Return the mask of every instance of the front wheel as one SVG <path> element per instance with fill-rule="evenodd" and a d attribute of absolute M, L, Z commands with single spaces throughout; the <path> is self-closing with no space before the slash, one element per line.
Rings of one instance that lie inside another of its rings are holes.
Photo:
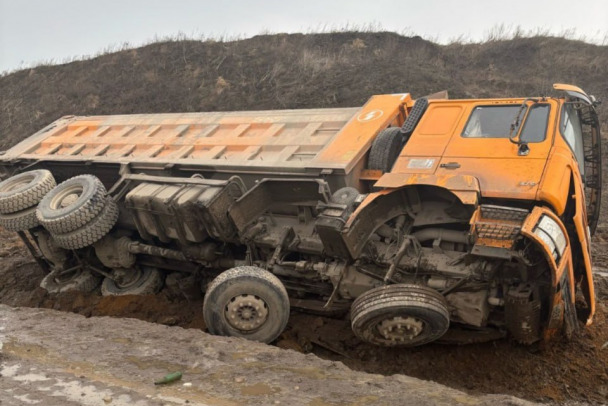
<path fill-rule="evenodd" d="M 286 289 L 278 278 L 266 270 L 253 266 L 239 266 L 224 272 L 214 279 L 207 289 L 203 305 L 203 313 L 206 326 L 211 334 L 226 336 L 235 336 L 266 343 L 272 342 L 282 333 L 288 322 L 290 306 Z"/>
<path fill-rule="evenodd" d="M 413 284 L 396 284 L 378 287 L 365 292 L 354 301 L 351 310 L 351 325 L 354 333 L 361 339 L 372 344 L 383 346 L 399 346 L 410 347 L 425 344 L 438 339 L 445 334 L 449 327 L 449 313 L 446 300 L 441 294 L 430 288 Z"/>

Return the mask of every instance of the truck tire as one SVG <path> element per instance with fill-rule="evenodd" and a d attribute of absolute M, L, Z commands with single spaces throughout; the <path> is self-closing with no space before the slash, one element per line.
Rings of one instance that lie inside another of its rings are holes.
<path fill-rule="evenodd" d="M 210 284 L 204 297 L 203 312 L 205 323 L 210 333 L 216 335 L 241 337 L 254 341 L 269 343 L 273 341 L 282 333 L 288 323 L 290 305 L 286 289 L 278 278 L 266 270 L 253 266 L 240 266 L 228 270 L 222 273 Z"/>
<path fill-rule="evenodd" d="M 119 212 L 116 202 L 109 197 L 104 200 L 105 203 L 100 213 L 93 219 L 82 227 L 68 233 L 62 234 L 58 234 L 50 233 L 57 245 L 66 249 L 79 249 L 93 244 L 105 236 L 112 228 L 115 224 L 118 218 Z"/>
<path fill-rule="evenodd" d="M 54 271 L 45 276 L 41 282 L 40 287 L 46 290 L 50 293 L 56 294 L 74 291 L 78 291 L 86 293 L 91 292 L 98 287 L 102 277 L 98 274 L 86 269 L 79 269 L 73 273 L 66 275 L 59 275 L 57 271 Z"/>
<path fill-rule="evenodd" d="M 409 114 L 403 124 L 401 128 L 401 132 L 404 140 L 406 142 L 412 134 L 427 108 L 429 104 L 428 99 L 424 98 L 419 98 L 421 99 L 417 99 Z"/>
<path fill-rule="evenodd" d="M 55 187 L 56 183 L 54 178 L 50 171 L 46 170 L 33 170 L 16 175 L 0 182 L 0 214 L 9 214 L 19 212 L 37 205 L 49 191 Z"/>
<path fill-rule="evenodd" d="M 25 231 L 34 228 L 39 225 L 38 221 L 36 217 L 36 207 L 32 207 L 15 213 L 5 214 L 0 214 L 0 226 L 6 230 L 11 231 Z"/>
<path fill-rule="evenodd" d="M 351 309 L 351 326 L 356 336 L 362 340 L 379 346 L 402 346 L 409 347 L 418 346 L 438 339 L 446 333 L 449 327 L 449 313 L 446 300 L 440 293 L 428 287 L 412 284 L 395 284 L 371 289 L 358 297 L 353 303 Z"/>
<path fill-rule="evenodd" d="M 133 269 L 133 271 L 138 273 L 134 279 L 124 283 L 119 283 L 114 280 L 107 277 L 103 280 L 101 287 L 101 292 L 103 296 L 141 295 L 152 295 L 157 293 L 162 289 L 164 282 L 163 275 L 158 269 L 146 266 L 143 266 L 138 269 Z"/>
<path fill-rule="evenodd" d="M 81 175 L 69 179 L 55 187 L 39 203 L 37 213 L 38 220 L 43 227 L 53 234 L 64 234 L 77 230 L 88 223 L 99 214 L 105 205 L 106 189 L 99 179 L 92 175 Z"/>
<path fill-rule="evenodd" d="M 381 131 L 374 140 L 371 147 L 368 160 L 368 169 L 376 170 L 380 170 L 385 173 L 390 171 L 393 165 L 400 153 L 402 148 L 402 137 L 400 127 L 391 127 Z"/>

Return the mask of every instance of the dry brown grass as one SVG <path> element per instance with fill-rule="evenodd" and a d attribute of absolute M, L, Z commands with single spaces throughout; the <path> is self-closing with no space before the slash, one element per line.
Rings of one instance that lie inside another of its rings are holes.
<path fill-rule="evenodd" d="M 550 94 L 553 82 L 575 83 L 604 100 L 608 95 L 608 46 L 585 43 L 579 40 L 551 37 L 542 32 L 532 37 L 518 30 L 496 29 L 483 43 L 470 43 L 463 37 L 443 46 L 420 38 L 384 32 L 337 32 L 321 34 L 262 35 L 247 39 L 209 39 L 194 41 L 181 37 L 177 40 L 160 42 L 134 49 L 125 44 L 119 45 L 119 51 L 61 65 L 44 65 L 0 76 L 0 148 L 8 147 L 63 115 L 232 110 L 350 106 L 362 105 L 372 94 L 410 91 L 415 97 L 447 89 L 452 97 L 521 96 Z M 601 112 L 604 122 L 608 124 L 608 109 L 603 104 Z"/>

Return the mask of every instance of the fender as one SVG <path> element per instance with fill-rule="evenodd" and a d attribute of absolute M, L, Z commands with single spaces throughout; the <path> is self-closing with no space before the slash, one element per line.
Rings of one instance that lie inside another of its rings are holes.
<path fill-rule="evenodd" d="M 462 211 L 462 219 L 458 216 L 458 220 L 468 223 L 473 212 L 478 203 L 479 185 L 475 177 L 458 175 L 450 176 L 420 175 L 410 175 L 396 174 L 406 182 L 403 187 L 395 189 L 387 189 L 374 193 L 370 193 L 348 219 L 341 233 L 343 239 L 349 251 L 352 258 L 357 258 L 361 253 L 370 236 L 382 225 L 397 216 L 404 215 L 414 218 L 422 209 L 423 202 L 420 195 L 426 193 L 437 200 L 453 202 L 468 209 Z M 439 184 L 448 185 L 458 189 L 452 190 Z"/>
<path fill-rule="evenodd" d="M 550 300 L 547 323 L 543 334 L 545 339 L 548 339 L 558 332 L 563 324 L 565 316 L 571 317 L 565 313 L 567 309 L 573 309 L 575 293 L 574 288 L 574 280 L 572 254 L 572 246 L 565 226 L 561 220 L 548 208 L 536 206 L 528 216 L 522 225 L 521 234 L 527 237 L 539 246 L 546 259 L 551 271 L 551 285 L 552 289 L 549 296 Z M 548 246 L 533 232 L 541 219 L 545 215 L 554 220 L 559 226 L 566 239 L 566 246 L 564 252 L 558 263 L 556 262 Z M 568 297 L 571 301 L 569 305 L 564 302 L 563 297 Z M 562 291 L 564 288 L 569 290 L 569 295 L 564 295 Z"/>
<path fill-rule="evenodd" d="M 446 175 L 418 174 L 386 173 L 375 183 L 375 187 L 389 188 L 393 189 L 411 185 L 424 185 L 435 186 L 446 189 L 457 197 L 463 204 L 477 206 L 480 194 L 480 186 L 477 178 L 469 175 Z"/>

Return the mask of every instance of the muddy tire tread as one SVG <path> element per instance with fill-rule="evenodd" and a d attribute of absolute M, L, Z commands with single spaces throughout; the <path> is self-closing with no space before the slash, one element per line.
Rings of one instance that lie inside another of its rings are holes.
<path fill-rule="evenodd" d="M 105 204 L 107 192 L 101 181 L 96 177 L 92 175 L 79 175 L 59 184 L 54 190 L 43 198 L 38 207 L 37 215 L 39 223 L 52 234 L 66 234 L 77 230 L 92 221 L 102 210 Z M 80 206 L 76 207 L 71 211 L 61 217 L 51 218 L 45 215 L 50 209 L 50 203 L 59 190 L 75 182 L 89 182 L 94 191 L 90 199 L 88 199 Z"/>
<path fill-rule="evenodd" d="M 449 313 L 446 299 L 439 293 L 430 288 L 413 284 L 396 284 L 376 288 L 366 292 L 357 298 L 353 303 L 351 309 L 351 324 L 353 331 L 357 337 L 365 341 L 388 346 L 394 345 L 411 346 L 419 346 L 438 339 L 446 332 L 449 325 Z M 406 309 L 410 312 L 416 313 L 416 317 L 426 317 L 437 322 L 439 326 L 435 328 L 426 336 L 412 342 L 403 343 L 399 342 L 392 343 L 388 342 L 374 342 L 373 334 L 366 329 L 373 320 L 384 312 L 388 313 L 392 312 L 399 313 L 400 309 Z"/>
<path fill-rule="evenodd" d="M 101 292 L 102 296 L 143 295 L 153 295 L 159 292 L 164 285 L 163 273 L 159 270 L 148 267 L 148 275 L 142 284 L 133 288 L 122 289 L 117 287 L 112 279 L 105 277 L 101 286 Z"/>
<path fill-rule="evenodd" d="M 400 127 L 391 127 L 381 131 L 376 137 L 373 142 L 369 153 L 367 169 L 380 170 L 383 172 L 389 172 L 400 153 L 402 145 L 402 137 Z"/>
<path fill-rule="evenodd" d="M 110 198 L 105 198 L 106 203 L 99 215 L 88 223 L 72 232 L 61 234 L 51 234 L 58 246 L 67 249 L 79 249 L 93 244 L 105 236 L 113 227 L 118 219 L 119 211 L 117 204 Z"/>
<path fill-rule="evenodd" d="M 46 170 L 35 170 L 16 175 L 0 183 L 0 214 L 9 214 L 19 212 L 38 205 L 45 195 L 53 189 L 56 185 L 55 179 L 50 171 Z M 31 186 L 19 191 L 14 191 L 2 192 L 2 185 L 17 176 L 22 176 L 26 174 L 34 174 L 38 179 L 33 179 L 37 182 L 31 184 Z"/>
<path fill-rule="evenodd" d="M 255 341 L 269 343 L 275 340 L 286 327 L 289 317 L 289 297 L 283 284 L 275 275 L 263 269 L 253 266 L 239 266 L 223 272 L 208 285 L 203 304 L 203 314 L 207 327 L 211 333 L 217 335 L 242 337 Z M 270 316 L 278 318 L 267 326 L 262 327 L 251 334 L 242 333 L 232 327 L 223 319 L 224 301 L 235 292 L 257 294 L 252 291 L 256 289 L 269 289 L 267 297 L 260 295 L 266 302 L 273 293 L 276 304 L 267 303 L 269 307 Z M 236 291 L 229 294 L 231 290 Z"/>
<path fill-rule="evenodd" d="M 25 231 L 36 227 L 39 225 L 38 221 L 36 217 L 36 209 L 37 208 L 33 207 L 19 212 L 8 214 L 0 214 L 0 227 L 4 228 L 5 230 L 18 232 L 19 231 Z"/>
<path fill-rule="evenodd" d="M 40 287 L 46 290 L 50 293 L 56 294 L 74 291 L 77 291 L 87 293 L 94 291 L 99 285 L 102 279 L 101 275 L 98 274 L 91 271 L 86 270 L 73 279 L 63 284 L 58 283 L 55 279 L 55 272 L 52 272 L 44 277 L 40 284 Z"/>

